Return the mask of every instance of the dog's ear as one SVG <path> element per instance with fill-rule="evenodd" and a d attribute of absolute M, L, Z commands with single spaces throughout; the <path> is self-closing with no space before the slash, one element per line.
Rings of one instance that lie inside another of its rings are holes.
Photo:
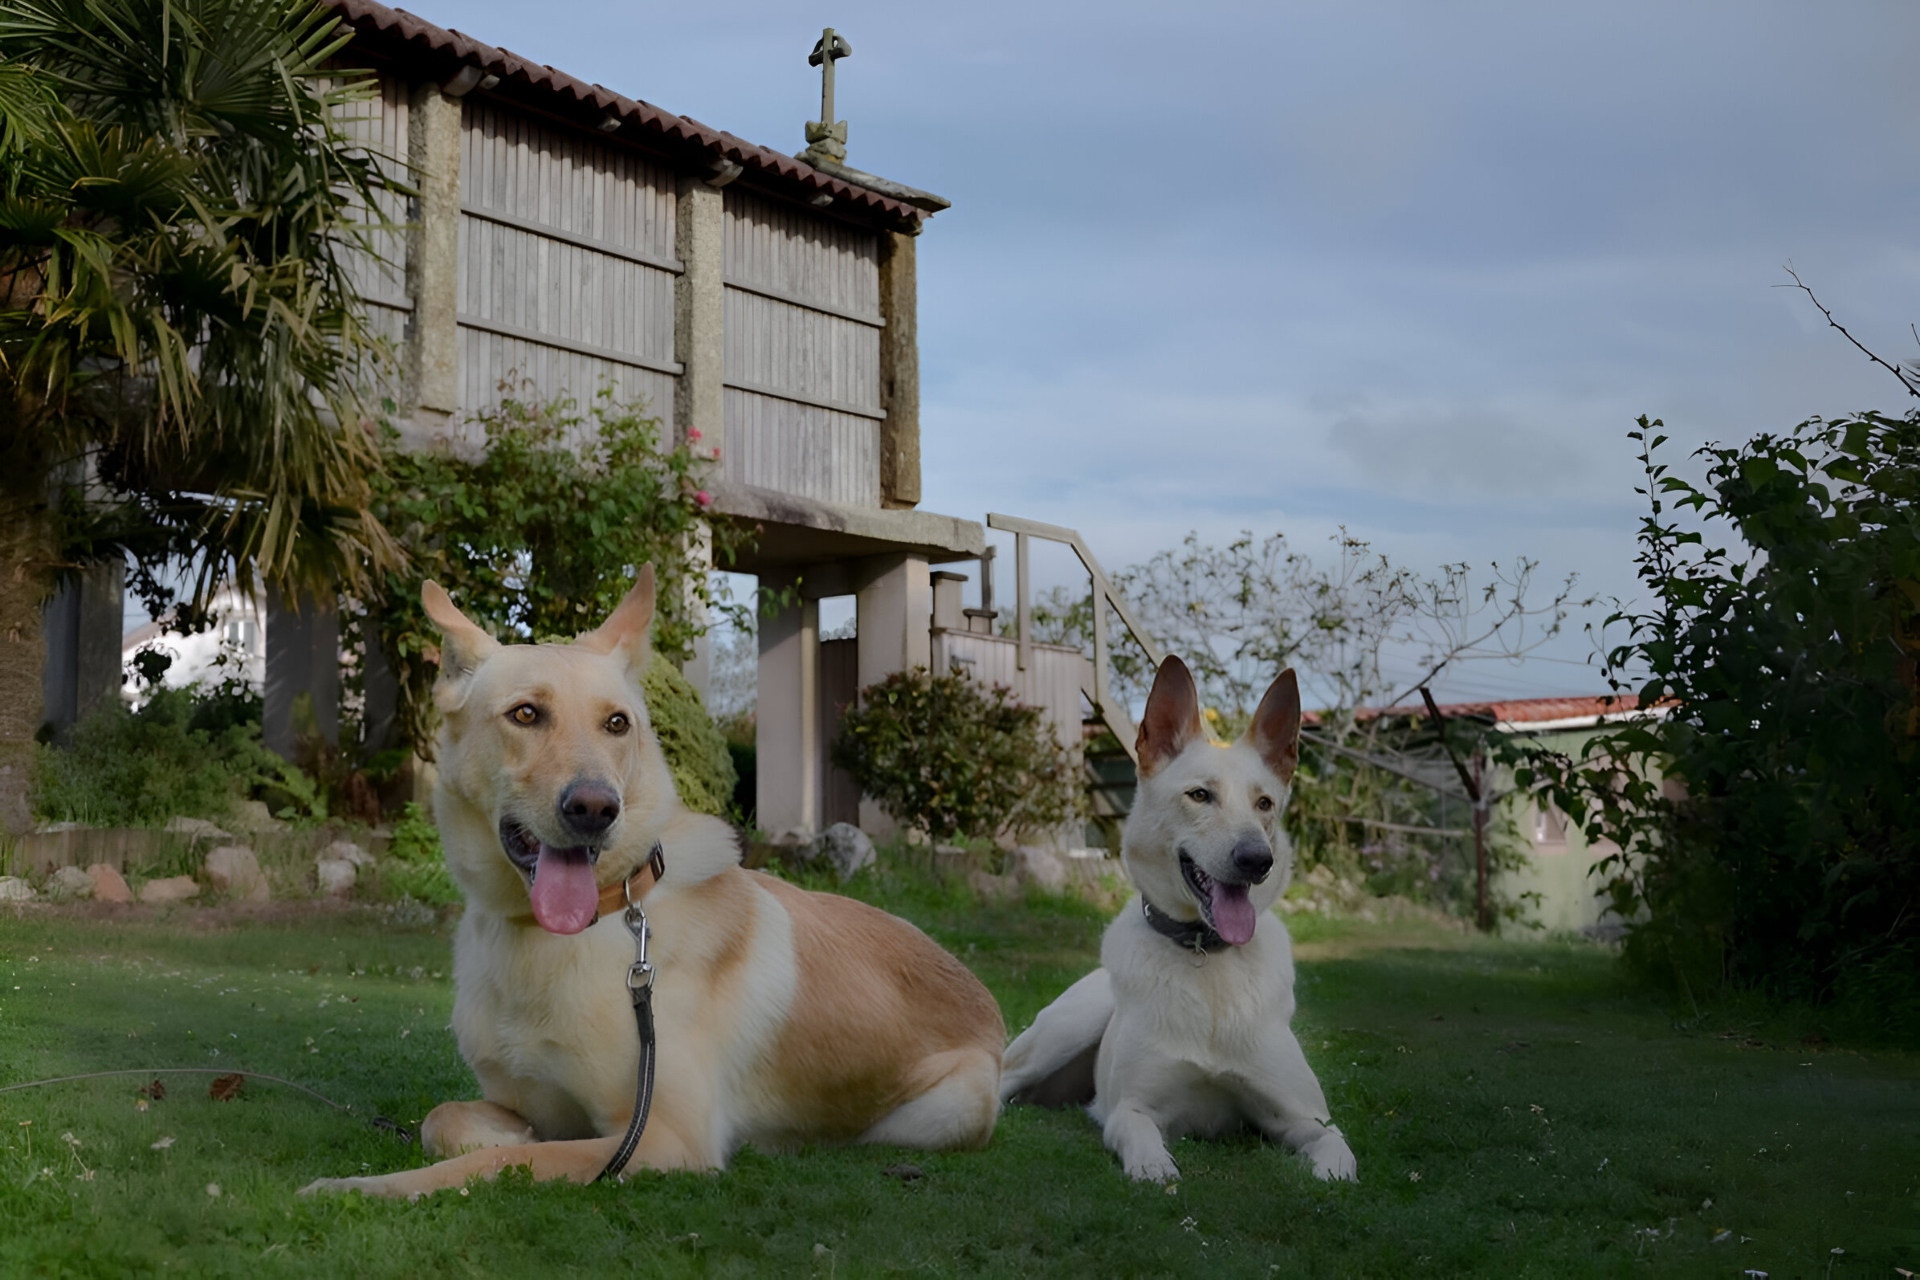
<path fill-rule="evenodd" d="M 1289 667 L 1279 675 L 1266 692 L 1254 715 L 1246 735 L 1283 784 L 1290 786 L 1297 768 L 1299 756 L 1299 736 L 1302 719 L 1301 703 L 1296 673 Z"/>
<path fill-rule="evenodd" d="M 614 611 L 600 627 L 579 637 L 575 644 L 597 653 L 619 657 L 625 662 L 633 679 L 638 681 L 650 656 L 650 625 L 654 615 L 656 599 L 656 581 L 653 566 L 649 564 L 641 567 L 635 583 Z"/>
<path fill-rule="evenodd" d="M 1160 666 L 1148 697 L 1136 741 L 1139 772 L 1148 777 L 1178 754 L 1191 742 L 1205 737 L 1197 690 L 1189 668 L 1176 656 L 1169 655 Z"/>
<path fill-rule="evenodd" d="M 446 691 L 462 690 L 479 666 L 500 647 L 497 641 L 469 619 L 454 605 L 448 593 L 436 582 L 429 580 L 423 584 L 421 598 L 425 611 L 442 633 L 439 686 Z"/>

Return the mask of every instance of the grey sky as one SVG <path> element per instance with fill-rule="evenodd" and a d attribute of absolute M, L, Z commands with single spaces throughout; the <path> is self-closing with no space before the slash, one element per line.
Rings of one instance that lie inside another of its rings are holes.
<path fill-rule="evenodd" d="M 805 55 L 824 24 L 839 28 L 856 49 L 838 75 L 838 114 L 850 122 L 850 162 L 953 199 L 922 237 L 920 278 L 926 507 L 974 517 L 994 508 L 1080 528 L 1110 568 L 1143 558 L 1195 528 L 1214 536 L 1283 529 L 1302 547 L 1344 525 L 1410 565 L 1536 557 L 1549 579 L 1574 570 L 1589 590 L 1629 594 L 1636 500 L 1625 432 L 1637 412 L 1661 416 L 1685 443 L 1786 427 L 1812 413 L 1901 406 L 1892 379 L 1871 370 L 1781 281 L 1790 260 L 1859 335 L 1888 355 L 1910 355 L 1920 254 L 1911 231 L 1920 188 L 1920 85 L 1911 74 L 1920 10 L 1906 3 L 1256 4 L 782 2 L 644 6 L 587 0 L 414 0 L 424 17 L 757 141 L 795 152 L 819 94 Z M 1452 696 L 1592 690 L 1598 676 L 1571 665 L 1462 672 Z"/>

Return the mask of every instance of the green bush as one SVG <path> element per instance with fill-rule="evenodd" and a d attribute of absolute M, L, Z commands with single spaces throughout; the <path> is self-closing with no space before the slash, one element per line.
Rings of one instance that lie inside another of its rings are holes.
<path fill-rule="evenodd" d="M 1055 740 L 1039 709 L 1015 703 L 1006 687 L 986 688 L 960 673 L 931 676 L 924 668 L 895 674 L 862 691 L 860 703 L 846 713 L 832 756 L 896 821 L 925 831 L 936 840 L 1014 836 L 1060 826 L 1084 814 L 1084 791 L 1073 756 Z"/>
<path fill-rule="evenodd" d="M 393 824 L 391 845 L 379 865 L 380 886 L 391 897 L 408 897 L 435 906 L 458 904 L 462 898 L 447 868 L 437 830 L 429 814 L 418 803 L 408 802 L 401 818 Z"/>
<path fill-rule="evenodd" d="M 224 685 L 211 690 L 152 688 L 145 704 L 135 712 L 114 697 L 75 726 L 70 746 L 39 748 L 32 801 L 36 816 L 48 821 L 78 821 L 97 826 L 152 826 L 178 814 L 220 820 L 257 787 L 286 784 L 291 768 L 261 744 L 258 720 L 245 715 L 245 698 Z"/>
<path fill-rule="evenodd" d="M 662 657 L 650 662 L 643 679 L 643 691 L 653 729 L 658 737 L 682 802 L 695 811 L 720 816 L 729 816 L 737 777 L 726 740 L 706 712 L 697 692 L 673 663 Z"/>
<path fill-rule="evenodd" d="M 1920 1024 L 1920 527 L 1920 413 L 1897 419 L 1872 414 L 1849 420 L 1810 420 L 1790 434 L 1700 450 L 1708 471 L 1704 488 L 1674 477 L 1658 459 L 1660 422 L 1639 421 L 1651 511 L 1640 532 L 1639 576 L 1655 603 L 1646 611 L 1615 614 L 1626 638 L 1606 654 L 1611 679 L 1666 713 L 1595 735 L 1578 760 L 1536 751 L 1518 777 L 1541 786 L 1596 839 L 1614 840 L 1623 851 L 1602 863 L 1619 913 L 1632 922 L 1627 957 L 1644 969 L 1696 988 L 1726 983 L 1787 997 L 1871 1003 L 1887 1021 Z M 1667 513 L 1668 504 L 1696 512 L 1705 528 L 1681 528 Z"/>

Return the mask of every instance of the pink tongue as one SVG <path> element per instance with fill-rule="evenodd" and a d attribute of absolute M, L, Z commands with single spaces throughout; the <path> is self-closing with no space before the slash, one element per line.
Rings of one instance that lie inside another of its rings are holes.
<path fill-rule="evenodd" d="M 1235 946 L 1244 945 L 1253 937 L 1256 925 L 1256 915 L 1246 885 L 1229 885 L 1215 881 L 1211 888 L 1211 913 L 1214 930 L 1226 941 Z"/>
<path fill-rule="evenodd" d="M 598 890 L 592 865 L 584 848 L 557 849 L 541 844 L 530 893 L 532 910 L 536 921 L 548 931 L 563 935 L 577 934 L 593 923 L 597 914 Z"/>

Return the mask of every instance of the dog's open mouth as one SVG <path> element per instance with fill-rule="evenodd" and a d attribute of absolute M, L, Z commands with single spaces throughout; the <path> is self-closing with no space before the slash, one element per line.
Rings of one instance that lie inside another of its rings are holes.
<path fill-rule="evenodd" d="M 560 848 L 547 845 L 510 818 L 502 818 L 499 828 L 501 843 L 506 856 L 528 881 L 531 905 L 536 922 L 553 934 L 574 935 L 590 926 L 597 917 L 599 891 L 594 870 L 600 849 L 588 845 Z"/>
<path fill-rule="evenodd" d="M 1188 854 L 1180 852 L 1179 859 L 1182 875 L 1206 922 L 1223 940 L 1235 946 L 1243 945 L 1253 937 L 1256 924 L 1256 913 L 1250 899 L 1248 884 L 1230 883 L 1216 879 L 1197 866 Z"/>

